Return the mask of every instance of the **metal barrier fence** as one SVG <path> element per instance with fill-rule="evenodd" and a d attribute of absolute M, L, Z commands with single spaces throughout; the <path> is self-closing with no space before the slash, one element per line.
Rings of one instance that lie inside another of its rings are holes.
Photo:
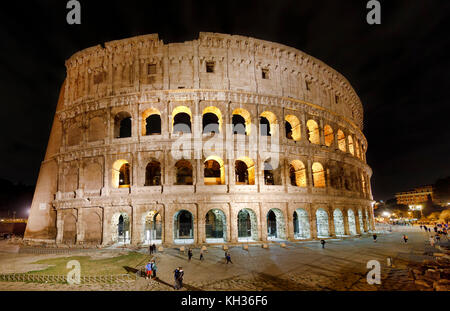
<path fill-rule="evenodd" d="M 43 283 L 67 283 L 67 275 L 52 275 L 30 274 L 23 273 L 17 274 L 12 274 L 0 274 L 0 281 L 7 282 L 20 282 Z M 137 280 L 137 275 L 123 274 L 119 274 L 117 275 L 108 275 L 86 276 L 80 276 L 80 284 L 87 284 L 110 283 L 125 283 Z"/>
<path fill-rule="evenodd" d="M 92 249 L 87 248 L 83 249 L 77 248 L 32 248 L 22 247 L 19 249 L 19 253 L 36 254 L 69 254 L 87 252 L 97 251 L 101 251 L 101 249 L 92 248 Z"/>

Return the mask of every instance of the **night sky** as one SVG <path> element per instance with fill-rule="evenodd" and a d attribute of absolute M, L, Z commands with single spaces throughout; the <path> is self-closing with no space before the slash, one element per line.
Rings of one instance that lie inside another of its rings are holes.
<path fill-rule="evenodd" d="M 345 76 L 350 82 L 361 99 L 364 109 L 364 133 L 369 141 L 367 160 L 374 172 L 371 180 L 374 198 L 385 200 L 392 197 L 394 193 L 419 185 L 432 183 L 438 178 L 450 175 L 449 156 L 450 152 L 449 109 L 448 99 L 449 81 L 449 56 L 450 2 L 426 0 L 406 1 L 381 1 L 382 10 L 381 25 L 368 25 L 366 21 L 366 1 L 327 1 L 323 0 L 269 1 L 193 1 L 171 2 L 166 0 L 154 1 L 109 1 L 81 0 L 82 25 L 70 25 L 66 23 L 66 0 L 17 1 L 7 4 L 3 2 L 0 11 L 0 91 L 2 118 L 0 124 L 0 155 L 1 171 L 0 178 L 31 185 L 36 184 L 40 163 L 44 157 L 60 87 L 65 77 L 65 60 L 79 50 L 108 41 L 157 32 L 165 43 L 197 39 L 201 31 L 244 35 L 292 46 L 321 60 Z"/>

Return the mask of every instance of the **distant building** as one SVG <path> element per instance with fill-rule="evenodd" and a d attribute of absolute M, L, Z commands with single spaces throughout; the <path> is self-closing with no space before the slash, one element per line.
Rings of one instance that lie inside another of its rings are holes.
<path fill-rule="evenodd" d="M 425 185 L 427 186 L 421 186 L 405 192 L 399 192 L 395 194 L 397 202 L 397 204 L 410 205 L 414 205 L 427 202 L 430 198 L 432 202 L 433 200 L 434 202 L 433 190 L 433 186 L 429 185 Z"/>

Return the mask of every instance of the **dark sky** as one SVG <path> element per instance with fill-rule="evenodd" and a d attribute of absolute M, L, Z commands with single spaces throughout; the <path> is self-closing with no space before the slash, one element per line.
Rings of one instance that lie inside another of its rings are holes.
<path fill-rule="evenodd" d="M 66 0 L 29 1 L 2 2 L 0 13 L 0 95 L 2 107 L 2 116 L 0 124 L 0 149 L 1 178 L 32 185 L 36 182 L 40 164 L 44 156 L 60 87 L 65 77 L 64 61 L 77 51 L 103 42 L 156 32 L 165 43 L 196 39 L 200 31 L 218 32 L 245 35 L 276 42 L 297 48 L 323 61 L 344 75 L 359 94 L 364 106 L 364 131 L 369 143 L 367 161 L 373 170 L 372 185 L 375 200 L 388 199 L 396 192 L 418 185 L 432 183 L 438 178 L 450 175 L 449 155 L 450 147 L 448 91 L 449 87 L 449 56 L 450 2 L 426 0 L 406 1 L 381 1 L 382 11 L 381 25 L 367 25 L 366 20 L 366 0 L 352 1 L 301 0 L 289 1 L 193 1 L 171 2 L 166 0 L 154 1 L 111 1 L 80 0 L 82 9 L 82 25 L 66 25 Z"/>

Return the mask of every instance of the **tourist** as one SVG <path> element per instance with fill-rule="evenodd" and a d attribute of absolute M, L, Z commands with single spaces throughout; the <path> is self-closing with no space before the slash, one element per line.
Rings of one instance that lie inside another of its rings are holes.
<path fill-rule="evenodd" d="M 436 243 L 439 244 L 440 242 L 440 235 L 438 234 L 435 235 Z"/>
<path fill-rule="evenodd" d="M 152 266 L 151 262 L 148 262 L 145 268 L 146 268 L 146 279 L 147 279 L 151 276 L 152 270 Z"/>
<path fill-rule="evenodd" d="M 230 263 L 234 263 L 231 261 L 231 257 L 229 253 L 227 251 L 226 253 L 226 264 Z"/>
<path fill-rule="evenodd" d="M 149 245 L 149 254 L 152 255 L 153 251 L 153 246 L 151 245 Z"/>
<path fill-rule="evenodd" d="M 177 268 L 179 269 L 179 273 L 178 278 L 179 288 L 181 289 L 183 287 L 183 283 L 184 271 L 183 272 L 182 267 Z"/>
<path fill-rule="evenodd" d="M 153 260 L 152 259 L 151 264 L 152 278 L 155 279 L 156 279 L 156 274 L 157 268 L 155 260 Z"/>
<path fill-rule="evenodd" d="M 326 244 L 325 240 L 322 239 L 320 242 L 322 244 L 322 248 L 326 247 L 325 246 L 325 242 Z"/>
<path fill-rule="evenodd" d="M 189 247 L 188 252 L 188 261 L 190 261 L 193 255 L 192 251 Z"/>
<path fill-rule="evenodd" d="M 152 245 L 153 253 L 156 253 L 157 251 L 156 245 L 153 243 Z"/>
<path fill-rule="evenodd" d="M 406 244 L 408 240 L 408 236 L 407 235 L 403 235 L 403 239 Z"/>
<path fill-rule="evenodd" d="M 180 273 L 179 267 L 178 269 L 177 267 L 174 271 L 174 280 L 175 282 L 174 287 L 175 289 L 179 289 L 180 287 L 179 279 Z"/>
<path fill-rule="evenodd" d="M 375 243 L 377 240 L 377 234 L 373 234 L 373 239 Z"/>
<path fill-rule="evenodd" d="M 203 253 L 203 249 L 201 249 L 200 254 L 200 258 L 198 258 L 202 261 L 204 258 Z"/>

